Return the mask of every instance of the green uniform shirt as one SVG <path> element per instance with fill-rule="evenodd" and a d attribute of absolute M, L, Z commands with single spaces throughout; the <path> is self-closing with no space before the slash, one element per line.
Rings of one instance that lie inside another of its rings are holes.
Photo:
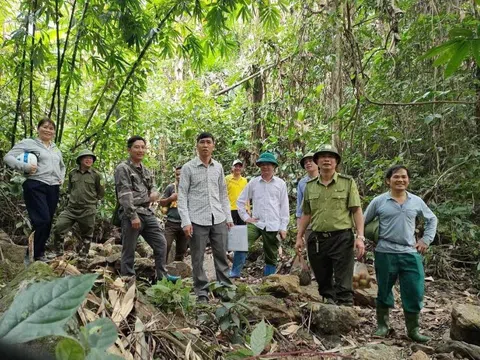
<path fill-rule="evenodd" d="M 95 214 L 98 200 L 102 199 L 104 195 L 104 188 L 101 176 L 95 169 L 92 168 L 82 173 L 78 167 L 70 172 L 68 179 L 68 192 L 69 196 L 68 205 L 68 210 L 78 216 L 83 216 Z"/>
<path fill-rule="evenodd" d="M 328 186 L 322 184 L 319 177 L 311 180 L 307 183 L 304 194 L 304 199 L 302 207 L 303 214 L 312 216 L 311 221 L 312 231 L 325 232 L 341 230 L 353 228 L 354 224 L 351 212 L 351 208 L 361 206 L 361 201 L 355 181 L 351 177 L 335 172 L 332 180 Z"/>

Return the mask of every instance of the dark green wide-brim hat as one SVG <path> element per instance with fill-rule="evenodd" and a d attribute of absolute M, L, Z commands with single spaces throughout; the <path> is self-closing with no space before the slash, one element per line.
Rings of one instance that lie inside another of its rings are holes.
<path fill-rule="evenodd" d="M 82 150 L 77 154 L 76 161 L 77 164 L 80 164 L 80 159 L 85 156 L 92 156 L 94 162 L 96 161 L 96 157 L 93 152 L 88 149 L 83 149 L 85 150 Z"/>
<path fill-rule="evenodd" d="M 315 153 L 313 157 L 314 162 L 317 163 L 319 156 L 323 153 L 327 153 L 332 154 L 336 157 L 337 161 L 337 166 L 341 161 L 341 157 L 336 147 L 332 145 L 328 144 L 325 144 L 320 147 Z"/>
<path fill-rule="evenodd" d="M 265 152 L 260 155 L 261 156 L 257 159 L 256 164 L 258 167 L 260 163 L 270 163 L 276 165 L 274 166 L 278 166 L 278 163 L 274 155 L 270 152 Z"/>
<path fill-rule="evenodd" d="M 304 168 L 304 164 L 306 160 L 306 159 L 311 158 L 313 159 L 314 155 L 314 153 L 310 151 L 311 152 L 306 153 L 302 158 L 300 161 L 300 164 L 302 168 Z"/>

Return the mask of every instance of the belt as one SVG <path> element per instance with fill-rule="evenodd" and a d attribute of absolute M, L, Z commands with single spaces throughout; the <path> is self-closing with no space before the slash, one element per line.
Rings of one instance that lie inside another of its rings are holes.
<path fill-rule="evenodd" d="M 350 228 L 348 229 L 339 230 L 327 232 L 321 232 L 313 231 L 312 233 L 317 236 L 324 238 L 328 238 L 336 236 L 341 234 L 343 233 L 350 232 L 352 231 Z"/>

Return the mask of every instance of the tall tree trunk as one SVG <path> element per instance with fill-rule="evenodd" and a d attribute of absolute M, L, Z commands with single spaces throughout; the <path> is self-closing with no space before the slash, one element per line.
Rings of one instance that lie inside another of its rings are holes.
<path fill-rule="evenodd" d="M 60 87 L 60 79 L 59 75 L 61 74 L 61 57 L 60 42 L 59 29 L 60 25 L 59 24 L 60 20 L 59 5 L 59 0 L 55 0 L 55 5 L 56 27 L 56 33 L 57 55 L 57 74 L 58 84 Z M 56 120 L 57 125 L 60 119 L 61 103 L 60 91 L 57 92 L 57 103 Z M 52 100 L 55 99 L 56 83 L 54 86 L 54 95 L 52 96 Z M 48 114 L 51 115 L 52 109 L 51 107 Z M 56 139 L 58 134 L 58 130 L 57 130 L 55 138 Z"/>
<path fill-rule="evenodd" d="M 20 76 L 17 94 L 16 107 L 15 112 L 15 116 L 11 136 L 11 146 L 13 147 L 15 144 L 17 127 L 18 125 L 18 121 L 20 114 L 20 108 L 22 100 L 23 90 L 23 84 L 25 72 L 25 64 L 27 48 L 28 36 L 28 32 L 30 21 L 31 8 L 29 10 L 27 16 L 25 31 L 24 43 L 22 55 L 22 59 L 20 65 Z M 24 130 L 26 136 L 26 127 Z"/>
<path fill-rule="evenodd" d="M 79 42 L 83 32 L 83 25 L 86 14 L 88 10 L 89 4 L 89 0 L 86 0 L 81 18 L 79 23 L 73 50 L 71 64 L 71 68 L 68 70 L 71 75 L 67 83 L 66 91 L 65 93 L 62 111 L 62 115 L 60 121 L 60 129 L 58 135 L 58 141 L 59 145 L 61 143 L 64 127 L 65 120 L 67 109 L 67 105 L 69 98 L 73 74 L 75 70 L 75 66 L 76 58 L 78 50 Z"/>
<path fill-rule="evenodd" d="M 343 92 L 342 69 L 343 65 L 342 61 L 343 55 L 343 30 L 342 26 L 344 13 L 342 0 L 338 0 L 336 3 L 336 9 L 338 16 L 334 42 L 335 46 L 335 64 L 333 72 L 331 76 L 332 90 L 331 92 L 332 98 L 330 109 L 330 116 L 333 117 L 337 114 L 340 109 L 343 102 Z M 332 123 L 332 142 L 341 152 L 343 149 L 341 138 L 341 119 L 335 119 Z"/>
<path fill-rule="evenodd" d="M 33 136 L 33 82 L 34 62 L 35 42 L 36 22 L 37 0 L 34 0 L 33 4 L 33 8 L 31 13 L 32 15 L 32 36 L 31 41 L 30 64 L 30 72 L 29 95 L 30 102 L 29 106 L 29 115 L 30 127 L 29 132 L 30 136 Z"/>
<path fill-rule="evenodd" d="M 55 83 L 48 115 L 50 117 L 53 111 L 55 104 L 55 100 L 57 100 L 57 125 L 59 125 L 61 112 L 60 105 L 60 96 L 61 76 L 61 72 L 68 47 L 69 39 L 73 25 L 73 21 L 75 13 L 76 5 L 76 0 L 72 3 L 72 9 L 64 45 L 62 55 L 61 53 L 60 61 L 58 61 L 58 57 L 59 49 L 57 49 L 57 71 Z M 59 132 L 59 126 L 57 126 L 56 131 L 55 141 L 58 142 Z M 57 47 L 59 47 L 59 40 L 57 34 Z M 57 22 L 57 28 L 58 26 L 58 20 Z"/>
<path fill-rule="evenodd" d="M 254 78 L 253 86 L 252 91 L 252 120 L 253 124 L 252 129 L 252 141 L 259 151 L 261 140 L 265 138 L 265 131 L 263 122 L 260 113 L 260 109 L 264 96 L 264 87 L 263 74 L 262 74 Z M 259 69 L 258 65 L 254 65 L 252 71 L 255 74 Z"/>

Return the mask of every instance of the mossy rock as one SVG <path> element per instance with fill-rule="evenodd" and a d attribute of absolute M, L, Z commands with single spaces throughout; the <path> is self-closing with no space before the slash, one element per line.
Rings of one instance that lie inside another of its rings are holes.
<path fill-rule="evenodd" d="M 47 281 L 56 277 L 49 265 L 41 262 L 35 262 L 17 274 L 5 287 L 0 290 L 0 314 L 4 313 L 8 308 L 19 290 L 23 289 L 30 283 L 43 280 Z"/>
<path fill-rule="evenodd" d="M 9 282 L 14 279 L 16 275 L 18 275 L 21 271 L 25 269 L 25 265 L 23 264 L 15 263 L 7 259 L 0 261 L 0 282 L 1 284 L 5 284 Z"/>
<path fill-rule="evenodd" d="M 43 281 L 49 281 L 57 277 L 49 265 L 42 262 L 34 262 L 17 274 L 4 288 L 0 290 L 0 314 L 2 314 L 9 308 L 18 292 L 24 289 L 34 282 Z M 26 355 L 31 354 L 35 354 L 43 359 L 55 359 L 55 348 L 59 341 L 63 339 L 62 337 L 52 336 L 47 336 L 19 345 L 19 351 L 24 351 Z M 78 337 L 79 328 L 79 324 L 75 315 L 66 324 L 65 329 L 70 336 Z"/>

